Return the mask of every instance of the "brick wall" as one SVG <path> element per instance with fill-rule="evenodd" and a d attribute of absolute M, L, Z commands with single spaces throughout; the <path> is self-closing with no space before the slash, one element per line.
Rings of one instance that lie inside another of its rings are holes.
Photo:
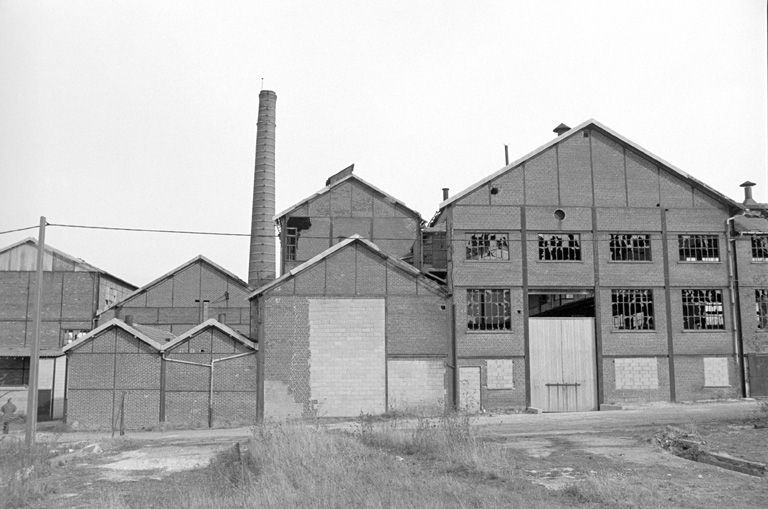
<path fill-rule="evenodd" d="M 720 357 L 727 359 L 729 385 L 713 387 L 706 384 L 707 378 L 705 371 L 705 356 L 676 356 L 674 360 L 675 366 L 676 395 L 678 401 L 709 399 L 734 398 L 739 396 L 740 383 L 737 367 L 733 357 Z M 710 376 L 717 375 L 710 372 Z"/>
<path fill-rule="evenodd" d="M 667 357 L 650 357 L 616 358 L 605 357 L 603 361 L 603 389 L 606 403 L 668 401 L 670 396 L 668 361 Z"/>

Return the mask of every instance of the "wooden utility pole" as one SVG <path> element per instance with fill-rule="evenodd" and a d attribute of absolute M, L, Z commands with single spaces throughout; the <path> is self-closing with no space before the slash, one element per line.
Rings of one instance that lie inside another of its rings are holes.
<path fill-rule="evenodd" d="M 46 218 L 42 215 L 40 219 L 36 272 L 37 276 L 34 321 L 34 328 L 30 356 L 29 384 L 26 419 L 26 435 L 25 440 L 27 447 L 31 447 L 35 441 L 37 418 L 38 388 L 38 376 L 41 312 L 43 285 L 43 272 L 45 245 L 45 236 Z"/>

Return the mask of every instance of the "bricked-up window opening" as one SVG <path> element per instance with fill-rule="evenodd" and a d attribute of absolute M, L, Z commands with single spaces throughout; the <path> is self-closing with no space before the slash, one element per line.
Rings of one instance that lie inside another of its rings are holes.
<path fill-rule="evenodd" d="M 646 234 L 611 234 L 609 243 L 611 258 L 612 261 L 651 261 L 651 250 L 650 235 Z"/>
<path fill-rule="evenodd" d="M 509 260 L 509 250 L 508 235 L 504 233 L 473 233 L 467 234 L 466 247 L 466 260 Z"/>
<path fill-rule="evenodd" d="M 722 293 L 721 290 L 693 289 L 684 289 L 682 293 L 683 317 L 683 328 L 686 330 L 711 330 L 724 329 L 724 319 Z"/>
<path fill-rule="evenodd" d="M 679 261 L 694 261 L 715 262 L 720 261 L 719 252 L 719 240 L 717 235 L 679 235 Z"/>
<path fill-rule="evenodd" d="M 768 261 L 768 235 L 751 235 L 752 259 L 754 261 Z"/>
<path fill-rule="evenodd" d="M 757 325 L 758 329 L 764 330 L 768 330 L 768 289 L 755 289 L 755 295 L 756 309 Z"/>
<path fill-rule="evenodd" d="M 581 261 L 580 234 L 538 234 L 539 260 L 552 261 Z"/>
<path fill-rule="evenodd" d="M 298 240 L 298 228 L 294 227 L 286 227 L 286 261 L 296 261 L 296 252 Z"/>
<path fill-rule="evenodd" d="M 612 290 L 612 312 L 614 329 L 621 330 L 654 330 L 654 324 L 653 295 L 651 290 L 645 289 L 620 289 L 616 290 Z"/>
<path fill-rule="evenodd" d="M 467 292 L 467 306 L 468 330 L 494 331 L 503 330 L 511 330 L 511 313 L 510 290 L 504 289 L 469 289 Z"/>
<path fill-rule="evenodd" d="M 0 357 L 0 386 L 25 386 L 29 384 L 29 379 L 30 359 L 27 357 Z"/>

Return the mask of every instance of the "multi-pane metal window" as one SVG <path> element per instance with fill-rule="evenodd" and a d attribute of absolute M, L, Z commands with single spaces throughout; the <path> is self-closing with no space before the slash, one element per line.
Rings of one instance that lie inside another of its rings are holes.
<path fill-rule="evenodd" d="M 539 233 L 538 239 L 539 260 L 554 261 L 576 261 L 581 260 L 580 234 L 543 234 Z"/>
<path fill-rule="evenodd" d="M 466 247 L 466 260 L 509 260 L 509 248 L 508 235 L 505 233 L 473 233 L 467 234 Z"/>
<path fill-rule="evenodd" d="M 511 313 L 510 290 L 506 289 L 469 289 L 467 292 L 467 324 L 468 330 L 490 331 L 511 330 Z"/>
<path fill-rule="evenodd" d="M 610 234 L 610 252 L 612 261 L 651 261 L 651 250 L 650 235 L 646 234 Z"/>
<path fill-rule="evenodd" d="M 755 295 L 756 309 L 757 325 L 758 329 L 768 330 L 768 289 L 755 289 Z"/>
<path fill-rule="evenodd" d="M 693 235 L 679 235 L 679 261 L 694 261 L 715 262 L 720 261 L 719 252 L 719 240 L 717 235 L 704 235 L 697 234 Z"/>
<path fill-rule="evenodd" d="M 683 289 L 682 294 L 683 318 L 683 328 L 686 330 L 701 330 L 724 329 L 724 320 L 722 290 L 698 289 Z"/>
<path fill-rule="evenodd" d="M 651 290 L 647 289 L 620 289 L 616 290 L 612 290 L 612 311 L 614 328 L 622 330 L 654 330 L 654 324 L 653 295 Z"/>
<path fill-rule="evenodd" d="M 768 235 L 751 235 L 752 259 L 754 261 L 768 261 Z"/>
<path fill-rule="evenodd" d="M 298 236 L 298 228 L 294 227 L 286 227 L 286 261 L 296 261 L 296 255 Z"/>

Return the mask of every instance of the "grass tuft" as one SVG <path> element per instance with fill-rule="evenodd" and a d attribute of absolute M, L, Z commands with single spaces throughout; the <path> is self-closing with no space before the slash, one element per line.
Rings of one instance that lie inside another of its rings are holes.
<path fill-rule="evenodd" d="M 51 444 L 39 443 L 28 449 L 23 441 L 5 436 L 0 435 L 0 479 L 0 508 L 4 509 L 9 508 L 24 507 L 33 501 L 41 499 L 50 490 L 46 482 L 46 478 L 50 472 L 50 467 L 46 461 L 51 455 Z"/>

